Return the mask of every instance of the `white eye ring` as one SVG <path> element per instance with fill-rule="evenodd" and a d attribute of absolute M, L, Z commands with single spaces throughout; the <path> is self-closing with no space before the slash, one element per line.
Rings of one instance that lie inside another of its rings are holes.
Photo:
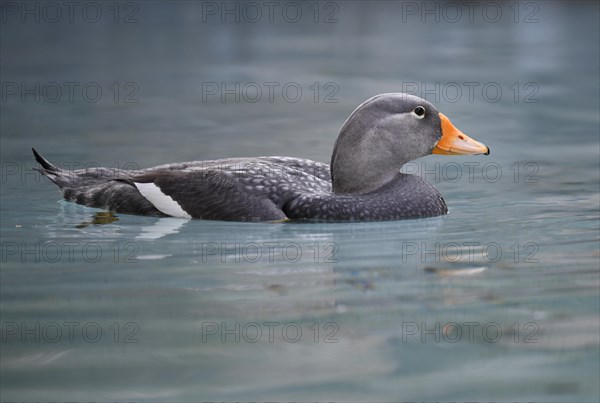
<path fill-rule="evenodd" d="M 425 116 L 425 108 L 422 106 L 417 106 L 411 113 L 415 118 L 419 119 L 423 119 Z"/>

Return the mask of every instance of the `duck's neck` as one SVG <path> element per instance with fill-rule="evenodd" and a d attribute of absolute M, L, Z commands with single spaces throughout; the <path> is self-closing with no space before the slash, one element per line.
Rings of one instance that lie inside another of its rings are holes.
<path fill-rule="evenodd" d="M 397 177 L 403 165 L 407 162 L 393 154 L 393 148 L 380 141 L 376 142 L 365 140 L 354 143 L 347 138 L 340 136 L 336 142 L 330 166 L 333 192 L 337 194 L 346 194 L 359 195 L 372 192 L 386 185 Z"/>
<path fill-rule="evenodd" d="M 394 180 L 400 173 L 400 168 L 392 170 L 386 170 L 386 172 L 373 172 L 370 167 L 354 163 L 353 167 L 351 160 L 347 166 L 344 162 L 336 165 L 336 170 L 333 164 L 331 167 L 332 189 L 335 194 L 360 195 L 369 193 L 383 187 Z"/>

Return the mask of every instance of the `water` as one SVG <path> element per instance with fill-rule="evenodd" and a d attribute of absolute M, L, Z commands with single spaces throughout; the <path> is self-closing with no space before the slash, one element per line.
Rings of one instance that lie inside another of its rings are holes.
<path fill-rule="evenodd" d="M 319 2 L 318 24 L 309 3 L 301 3 L 303 17 L 295 24 L 275 14 L 273 20 L 225 22 L 193 3 L 142 3 L 120 8 L 119 21 L 132 13 L 137 22 L 114 24 L 112 3 L 100 2 L 103 18 L 91 24 L 75 13 L 75 21 L 38 22 L 7 11 L 2 25 L 1 208 L 2 256 L 0 309 L 2 317 L 2 400 L 301 400 L 355 401 L 428 400 L 597 401 L 599 393 L 599 104 L 598 3 L 590 2 L 496 3 L 503 15 L 496 23 L 482 17 L 477 8 L 471 23 L 465 8 L 458 22 L 449 8 L 436 20 L 408 13 L 407 2 Z M 98 166 L 145 167 L 168 162 L 241 156 L 291 155 L 327 162 L 339 127 L 356 105 L 374 94 L 405 89 L 429 98 L 464 132 L 492 148 L 490 157 L 426 157 L 404 168 L 425 177 L 443 193 L 451 212 L 446 217 L 387 223 L 295 224 L 233 223 L 102 215 L 100 211 L 60 201 L 56 187 L 30 170 L 35 166 L 29 149 L 32 145 L 52 161 L 66 167 Z M 54 103 L 52 82 L 65 91 L 70 82 L 78 83 L 71 102 L 66 92 Z M 221 102 L 220 83 L 240 91 Z M 39 82 L 40 99 L 25 91 Z M 268 85 L 274 85 L 274 100 L 268 99 Z M 303 96 L 291 103 L 298 86 Z M 103 90 L 96 103 L 92 90 Z M 336 22 L 322 22 L 331 12 Z"/>

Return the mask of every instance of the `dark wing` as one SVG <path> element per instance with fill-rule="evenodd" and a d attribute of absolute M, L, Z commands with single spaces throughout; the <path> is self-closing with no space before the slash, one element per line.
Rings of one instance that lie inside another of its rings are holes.
<path fill-rule="evenodd" d="M 131 181 L 143 196 L 160 211 L 168 215 L 193 218 L 215 220 L 254 221 L 264 221 L 286 219 L 285 214 L 268 197 L 248 191 L 241 183 L 228 177 L 222 171 L 202 170 L 181 171 L 169 170 L 159 170 L 147 172 L 131 177 Z"/>

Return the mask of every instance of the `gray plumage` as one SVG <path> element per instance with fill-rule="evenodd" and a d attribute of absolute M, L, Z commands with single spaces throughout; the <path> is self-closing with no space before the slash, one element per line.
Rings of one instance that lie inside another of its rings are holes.
<path fill-rule="evenodd" d="M 355 110 L 343 125 L 335 145 L 330 165 L 305 159 L 286 157 L 266 157 L 227 159 L 169 164 L 136 171 L 102 168 L 68 171 L 56 167 L 33 150 L 36 159 L 42 167 L 40 171 L 59 187 L 65 199 L 81 204 L 127 214 L 165 216 L 158 203 L 145 197 L 138 189 L 141 184 L 153 184 L 176 203 L 192 218 L 239 221 L 300 220 L 335 221 L 356 220 L 360 221 L 391 220 L 437 216 L 447 213 L 446 203 L 435 188 L 417 176 L 399 173 L 400 168 L 409 161 L 430 154 L 442 135 L 440 119 L 434 106 L 422 99 L 405 94 L 381 94 L 366 101 Z M 425 109 L 425 116 L 416 118 L 413 111 L 420 105 Z"/>

